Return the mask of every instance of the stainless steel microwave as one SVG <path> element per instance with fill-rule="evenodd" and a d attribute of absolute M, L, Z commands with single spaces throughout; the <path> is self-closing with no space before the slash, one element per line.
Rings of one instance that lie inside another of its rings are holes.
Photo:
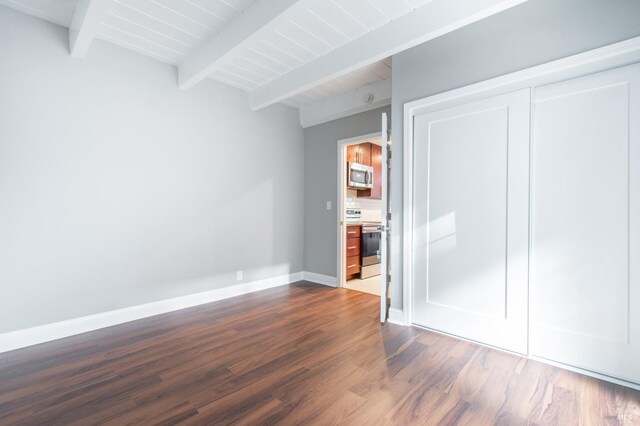
<path fill-rule="evenodd" d="M 350 162 L 352 163 L 348 163 L 348 175 L 347 186 L 352 189 L 368 189 L 373 188 L 374 176 L 373 167 L 357 163 Z"/>

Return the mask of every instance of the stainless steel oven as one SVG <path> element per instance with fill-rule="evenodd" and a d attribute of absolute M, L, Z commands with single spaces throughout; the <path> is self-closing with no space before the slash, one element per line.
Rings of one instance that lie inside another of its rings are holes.
<path fill-rule="evenodd" d="M 347 186 L 352 189 L 368 189 L 373 188 L 374 176 L 373 171 L 373 167 L 357 163 L 350 162 L 352 163 L 348 163 L 348 175 Z"/>
<path fill-rule="evenodd" d="M 371 277 L 380 274 L 381 259 L 380 250 L 380 242 L 382 234 L 381 229 L 381 224 L 373 223 L 363 223 L 361 231 L 361 258 L 362 262 L 361 275 L 362 279 Z"/>

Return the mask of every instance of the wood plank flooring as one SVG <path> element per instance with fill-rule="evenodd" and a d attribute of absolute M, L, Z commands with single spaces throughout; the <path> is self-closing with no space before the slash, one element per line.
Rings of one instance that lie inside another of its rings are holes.
<path fill-rule="evenodd" d="M 121 325 L 0 355 L 0 425 L 179 424 L 321 424 L 369 425 L 388 424 L 452 424 L 469 425 L 502 424 L 596 425 L 640 423 L 640 392 L 421 329 L 378 324 L 378 297 L 358 292 L 324 287 L 303 282 Z"/>

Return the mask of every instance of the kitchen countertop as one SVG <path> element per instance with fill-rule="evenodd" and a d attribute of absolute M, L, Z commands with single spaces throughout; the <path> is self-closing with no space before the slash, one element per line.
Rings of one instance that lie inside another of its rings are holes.
<path fill-rule="evenodd" d="M 345 221 L 346 226 L 354 226 L 373 225 L 381 225 L 381 222 L 364 222 L 360 221 L 354 222 Z"/>

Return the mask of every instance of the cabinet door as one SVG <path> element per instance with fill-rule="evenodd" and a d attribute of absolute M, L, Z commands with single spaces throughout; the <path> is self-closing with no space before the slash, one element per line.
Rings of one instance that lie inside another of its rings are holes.
<path fill-rule="evenodd" d="M 364 143 L 360 144 L 347 146 L 347 161 L 361 164 L 371 166 L 371 143 Z"/>
<path fill-rule="evenodd" d="M 530 97 L 528 89 L 415 117 L 414 127 L 413 296 L 412 318 L 414 323 L 473 340 L 522 353 L 527 353 L 527 284 L 529 125 Z"/>
<path fill-rule="evenodd" d="M 532 354 L 552 360 L 635 382 L 640 382 L 640 65 L 633 65 L 535 89 L 534 99 L 534 137 L 532 147 L 532 213 L 531 220 Z"/>
<path fill-rule="evenodd" d="M 346 161 L 349 163 L 357 163 L 358 155 L 358 151 L 357 149 L 358 145 L 348 145 L 346 151 Z"/>
<path fill-rule="evenodd" d="M 349 280 L 360 277 L 361 259 L 359 254 L 355 256 L 350 256 L 346 258 L 346 279 Z"/>

